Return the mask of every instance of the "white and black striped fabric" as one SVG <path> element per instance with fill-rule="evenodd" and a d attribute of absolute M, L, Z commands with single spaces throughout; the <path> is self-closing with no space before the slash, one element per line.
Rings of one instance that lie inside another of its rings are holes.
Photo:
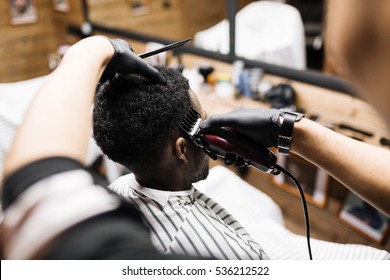
<path fill-rule="evenodd" d="M 223 208 L 213 200 L 194 188 L 184 192 L 166 192 L 142 187 L 137 182 L 133 174 L 123 176 L 108 187 L 116 192 L 124 199 L 137 205 L 151 231 L 151 240 L 159 252 L 220 259 L 268 259 L 261 246 L 253 240 L 244 228 Z"/>

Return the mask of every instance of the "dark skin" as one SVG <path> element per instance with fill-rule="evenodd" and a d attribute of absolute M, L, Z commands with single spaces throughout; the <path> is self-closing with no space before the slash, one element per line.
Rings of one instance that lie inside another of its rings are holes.
<path fill-rule="evenodd" d="M 150 172 L 139 174 L 134 173 L 136 179 L 142 186 L 154 189 L 170 191 L 181 191 L 191 189 L 192 183 L 206 178 L 208 174 L 208 157 L 203 152 L 203 151 L 185 138 L 181 136 L 179 136 L 166 147 L 161 158 L 162 159 L 153 172 Z M 207 118 L 207 113 L 203 110 L 199 101 L 195 94 L 190 90 L 189 92 L 193 108 L 200 113 L 203 120 Z"/>

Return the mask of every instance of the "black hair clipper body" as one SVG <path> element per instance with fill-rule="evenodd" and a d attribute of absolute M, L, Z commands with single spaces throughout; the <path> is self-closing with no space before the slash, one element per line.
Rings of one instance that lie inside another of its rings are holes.
<path fill-rule="evenodd" d="M 252 140 L 244 135 L 238 133 L 235 129 L 227 127 L 222 127 L 209 131 L 202 131 L 199 127 L 202 120 L 199 113 L 192 108 L 180 126 L 182 130 L 192 142 L 204 150 L 205 153 L 213 159 L 222 158 L 227 165 L 235 164 L 239 167 L 247 166 L 251 166 L 259 170 L 267 173 L 271 173 L 275 175 L 279 173 L 275 166 L 277 162 L 277 158 L 275 154 L 266 148 L 262 148 Z"/>

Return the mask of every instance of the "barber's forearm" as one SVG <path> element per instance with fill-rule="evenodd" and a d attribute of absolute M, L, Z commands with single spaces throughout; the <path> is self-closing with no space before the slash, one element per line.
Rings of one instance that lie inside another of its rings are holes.
<path fill-rule="evenodd" d="M 33 101 L 27 113 L 24 121 L 17 133 L 12 147 L 5 164 L 5 177 L 25 164 L 42 158 L 54 156 L 65 156 L 83 162 L 86 155 L 91 123 L 91 116 L 90 111 L 94 96 L 96 86 L 106 64 L 112 56 L 115 51 L 107 38 L 96 36 L 81 41 L 69 49 L 58 68 L 52 73 Z"/>
<path fill-rule="evenodd" d="M 292 152 L 297 154 L 328 172 L 331 175 L 353 191 L 384 212 L 390 215 L 390 172 L 389 166 L 390 160 L 390 152 L 380 148 L 357 141 L 337 133 L 307 119 L 303 119 L 296 123 L 294 128 Z"/>

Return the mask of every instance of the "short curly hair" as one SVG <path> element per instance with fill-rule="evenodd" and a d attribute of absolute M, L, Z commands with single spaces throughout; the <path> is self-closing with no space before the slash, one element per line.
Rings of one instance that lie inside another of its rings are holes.
<path fill-rule="evenodd" d="M 188 80 L 175 70 L 163 67 L 157 66 L 158 71 L 166 78 L 167 82 L 165 86 L 153 84 L 145 78 L 135 74 L 118 74 L 112 79 L 106 82 L 98 88 L 93 113 L 93 133 L 97 144 L 110 159 L 123 165 L 133 172 L 144 173 L 152 170 L 160 162 L 163 151 L 172 140 L 180 135 L 179 125 L 189 111 L 191 104 L 191 99 L 189 95 L 189 85 Z"/>

